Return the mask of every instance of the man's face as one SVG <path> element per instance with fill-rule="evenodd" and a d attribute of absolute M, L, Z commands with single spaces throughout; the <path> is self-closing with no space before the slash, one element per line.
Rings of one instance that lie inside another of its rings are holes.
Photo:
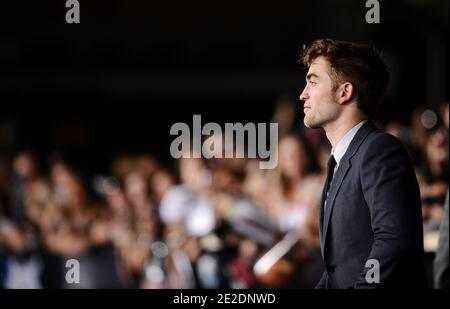
<path fill-rule="evenodd" d="M 304 102 L 304 111 L 305 115 L 304 120 L 305 125 L 310 128 L 322 128 L 336 119 L 339 113 L 339 105 L 336 101 L 335 96 L 335 92 L 333 89 L 333 82 L 329 74 L 330 70 L 330 65 L 324 57 L 318 57 L 310 65 L 306 78 L 307 83 L 303 91 L 300 96 L 300 100 Z"/>

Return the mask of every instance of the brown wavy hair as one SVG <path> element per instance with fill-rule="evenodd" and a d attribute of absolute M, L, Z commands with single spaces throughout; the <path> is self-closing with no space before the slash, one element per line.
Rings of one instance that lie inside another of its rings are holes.
<path fill-rule="evenodd" d="M 336 90 L 340 83 L 349 82 L 354 86 L 356 99 L 359 109 L 365 113 L 371 119 L 375 117 L 386 91 L 389 80 L 389 72 L 386 64 L 379 53 L 371 46 L 364 44 L 327 39 L 321 39 L 314 41 L 310 46 L 303 46 L 300 62 L 309 67 L 314 60 L 319 57 L 323 57 L 329 62 L 331 69 L 330 76 L 334 83 L 334 90 Z"/>

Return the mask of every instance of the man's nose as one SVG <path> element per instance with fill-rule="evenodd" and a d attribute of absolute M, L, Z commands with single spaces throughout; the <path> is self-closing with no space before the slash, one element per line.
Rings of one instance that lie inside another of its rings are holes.
<path fill-rule="evenodd" d="M 308 88 L 305 87 L 302 93 L 301 92 L 299 99 L 300 97 L 300 100 L 304 102 L 308 97 L 306 89 Z"/>

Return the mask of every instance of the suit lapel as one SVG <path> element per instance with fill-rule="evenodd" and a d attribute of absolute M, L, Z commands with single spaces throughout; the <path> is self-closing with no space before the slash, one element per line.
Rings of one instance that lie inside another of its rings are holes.
<path fill-rule="evenodd" d="M 319 221 L 320 226 L 319 230 L 320 240 L 322 254 L 323 256 L 323 244 L 324 246 L 323 232 L 324 206 L 325 199 L 326 193 L 326 183 L 329 181 L 326 178 L 321 197 L 320 206 L 320 223 Z"/>
<path fill-rule="evenodd" d="M 371 121 L 368 121 L 360 128 L 350 144 L 345 154 L 340 161 L 339 165 L 330 185 L 327 201 L 326 211 L 324 211 L 324 203 L 326 196 L 325 187 L 322 193 L 320 217 L 320 235 L 322 256 L 324 256 L 327 233 L 336 197 L 344 179 L 351 167 L 351 163 L 350 159 L 355 155 L 359 147 L 367 136 L 370 133 L 378 129 Z"/>
<path fill-rule="evenodd" d="M 339 166 L 331 182 L 326 205 L 326 209 L 323 215 L 323 239 L 326 239 L 327 232 L 332 212 L 334 205 L 335 199 L 343 181 L 347 173 L 351 166 L 349 159 L 345 160 L 342 158 L 340 162 Z M 322 255 L 324 251 L 324 247 L 325 243 L 322 241 Z"/>

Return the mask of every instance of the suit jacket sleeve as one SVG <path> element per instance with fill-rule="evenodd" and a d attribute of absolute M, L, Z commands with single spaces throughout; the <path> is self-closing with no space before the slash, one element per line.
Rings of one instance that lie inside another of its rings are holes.
<path fill-rule="evenodd" d="M 439 238 L 439 243 L 434 262 L 434 280 L 435 288 L 442 289 L 448 289 L 450 285 L 449 284 L 450 271 L 449 268 L 450 267 L 449 262 L 449 194 L 447 193 L 445 205 L 445 211 L 443 219 L 441 224 Z"/>
<path fill-rule="evenodd" d="M 383 133 L 374 138 L 363 155 L 360 167 L 360 180 L 365 200 L 369 208 L 374 239 L 368 259 L 376 259 L 379 264 L 379 283 L 367 283 L 366 275 L 373 265 L 368 265 L 362 269 L 358 279 L 354 284 L 354 288 L 378 288 L 393 272 L 397 264 L 414 241 L 417 241 L 417 231 L 420 218 L 420 194 L 414 170 L 410 158 L 403 145 L 395 138 Z"/>

